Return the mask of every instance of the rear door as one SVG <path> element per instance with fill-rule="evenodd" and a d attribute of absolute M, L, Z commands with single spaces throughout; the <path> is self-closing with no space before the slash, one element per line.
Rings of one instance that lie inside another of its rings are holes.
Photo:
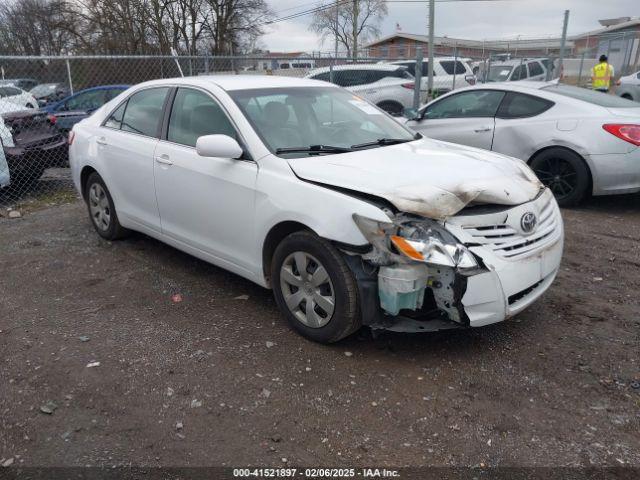
<path fill-rule="evenodd" d="M 422 120 L 408 122 L 407 126 L 431 138 L 489 150 L 492 148 L 496 112 L 505 94 L 503 91 L 480 89 L 453 94 L 431 103 L 423 111 Z"/>
<path fill-rule="evenodd" d="M 96 141 L 101 164 L 105 166 L 105 172 L 101 172 L 115 202 L 119 216 L 127 216 L 133 223 L 160 232 L 160 219 L 156 199 L 154 181 L 154 155 L 160 132 L 162 114 L 169 87 L 153 87 L 138 91 L 117 107 L 103 124 L 98 133 Z"/>
<path fill-rule="evenodd" d="M 529 80 L 540 81 L 544 81 L 546 78 L 546 72 L 544 68 L 540 62 L 536 61 L 532 61 L 527 64 L 528 68 Z"/>

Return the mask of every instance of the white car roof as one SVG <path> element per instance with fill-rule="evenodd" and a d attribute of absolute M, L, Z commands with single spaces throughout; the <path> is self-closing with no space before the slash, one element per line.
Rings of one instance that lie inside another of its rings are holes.
<path fill-rule="evenodd" d="M 402 66 L 397 65 L 382 63 L 378 63 L 376 64 L 354 64 L 338 65 L 333 67 L 333 71 L 346 70 L 370 70 L 387 71 L 392 72 L 397 70 Z M 331 70 L 331 67 L 321 67 L 323 68 L 314 69 L 308 73 L 309 76 L 318 74 L 319 73 L 323 73 Z"/>
<path fill-rule="evenodd" d="M 214 75 L 182 77 L 149 81 L 144 83 L 144 85 L 197 85 L 205 87 L 209 85 L 215 85 L 226 91 L 243 90 L 263 88 L 281 88 L 304 87 L 327 87 L 333 85 L 322 81 L 301 78 L 270 75 L 251 75 L 241 74 L 239 75 Z"/>

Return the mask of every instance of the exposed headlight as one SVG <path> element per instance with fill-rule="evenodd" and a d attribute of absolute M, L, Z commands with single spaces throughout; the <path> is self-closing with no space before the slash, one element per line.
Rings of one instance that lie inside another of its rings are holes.
<path fill-rule="evenodd" d="M 426 219 L 402 218 L 396 221 L 386 222 L 380 222 L 356 214 L 352 215 L 356 224 L 365 237 L 377 250 L 393 254 L 396 252 L 411 260 L 424 263 L 464 269 L 476 268 L 478 265 L 472 253 L 451 234 L 439 224 L 431 220 Z"/>

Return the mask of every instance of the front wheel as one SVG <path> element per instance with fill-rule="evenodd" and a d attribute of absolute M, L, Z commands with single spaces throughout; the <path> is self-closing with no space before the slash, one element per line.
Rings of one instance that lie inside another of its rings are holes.
<path fill-rule="evenodd" d="M 581 202 L 588 193 L 590 178 L 588 167 L 580 156 L 573 152 L 562 148 L 550 148 L 536 155 L 529 164 L 531 168 L 543 184 L 552 191 L 559 205 L 563 207 L 575 206 Z"/>
<path fill-rule="evenodd" d="M 273 288 L 276 301 L 292 328 L 308 339 L 322 343 L 333 343 L 347 336 L 360 328 L 361 322 L 356 282 L 348 266 L 338 251 L 327 241 L 308 231 L 294 232 L 285 238 L 276 249 L 272 263 L 271 274 Z"/>

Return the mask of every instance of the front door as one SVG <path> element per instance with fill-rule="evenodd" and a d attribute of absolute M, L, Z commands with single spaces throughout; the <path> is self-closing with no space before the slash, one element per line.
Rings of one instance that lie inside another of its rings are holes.
<path fill-rule="evenodd" d="M 156 149 L 154 162 L 156 191 L 160 213 L 163 234 L 178 242 L 189 246 L 217 259 L 217 263 L 229 267 L 229 263 L 247 270 L 253 270 L 247 254 L 253 246 L 255 185 L 258 170 L 256 162 L 240 159 L 201 157 L 195 148 L 198 137 L 213 134 L 224 134 L 240 140 L 235 128 L 223 108 L 210 94 L 194 88 L 178 88 L 170 113 L 166 138 L 160 141 Z"/>
<path fill-rule="evenodd" d="M 492 148 L 496 112 L 505 94 L 500 91 L 479 89 L 455 94 L 444 97 L 431 103 L 422 112 L 422 116 L 420 120 L 408 122 L 407 126 L 431 138 L 489 150 Z"/>

